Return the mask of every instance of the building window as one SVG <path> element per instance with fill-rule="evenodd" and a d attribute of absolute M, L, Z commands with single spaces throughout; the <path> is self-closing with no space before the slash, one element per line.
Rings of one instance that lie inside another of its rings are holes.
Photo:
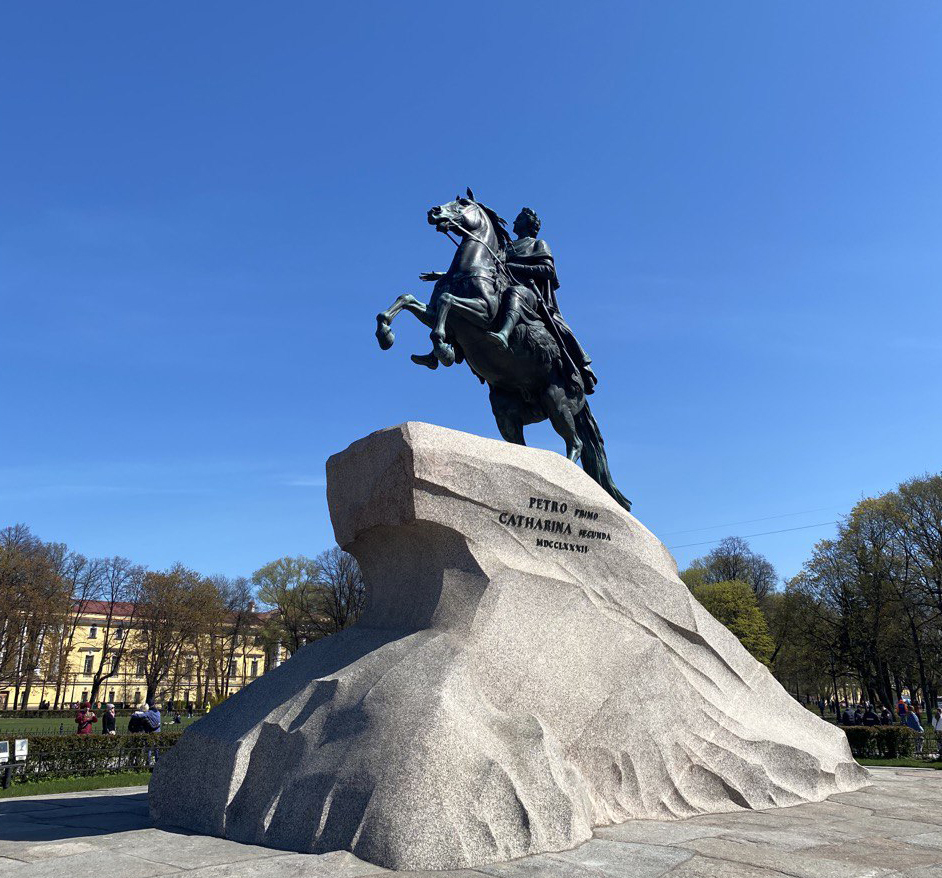
<path fill-rule="evenodd" d="M 110 692 L 109 703 L 115 704 L 116 700 L 116 692 L 113 688 Z"/>
<path fill-rule="evenodd" d="M 122 641 L 124 634 L 124 628 L 120 626 L 115 629 L 115 640 Z"/>
<path fill-rule="evenodd" d="M 120 659 L 119 655 L 113 655 L 111 662 L 111 674 L 117 673 Z"/>
<path fill-rule="evenodd" d="M 237 677 L 237 664 L 236 660 L 230 660 L 229 665 L 229 677 Z"/>
<path fill-rule="evenodd" d="M 97 638 L 98 629 L 98 625 L 92 625 L 89 629 L 89 639 L 93 639 Z"/>
<path fill-rule="evenodd" d="M 141 694 L 140 690 L 135 690 L 134 702 L 135 706 L 136 706 L 142 703 L 141 698 Z"/>
<path fill-rule="evenodd" d="M 136 673 L 137 676 L 142 677 L 146 675 L 146 668 L 144 660 L 139 659 L 137 662 Z"/>
<path fill-rule="evenodd" d="M 92 654 L 86 654 L 84 661 L 84 674 L 88 675 L 93 673 L 92 672 L 94 657 Z"/>
<path fill-rule="evenodd" d="M 251 677 L 258 677 L 258 660 L 253 658 L 251 665 Z"/>
<path fill-rule="evenodd" d="M 185 664 L 185 668 L 184 675 L 186 678 L 190 678 L 193 676 L 194 666 L 194 660 L 191 658 L 187 658 Z"/>
<path fill-rule="evenodd" d="M 81 698 L 81 702 L 83 703 L 87 703 L 88 701 L 88 690 L 83 690 Z"/>

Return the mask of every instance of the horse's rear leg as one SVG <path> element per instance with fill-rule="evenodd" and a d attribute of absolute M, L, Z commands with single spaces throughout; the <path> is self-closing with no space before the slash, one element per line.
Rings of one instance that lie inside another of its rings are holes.
<path fill-rule="evenodd" d="M 574 410 L 577 406 L 578 401 L 570 397 L 562 386 L 552 383 L 541 395 L 542 406 L 554 429 L 564 439 L 566 446 L 566 453 L 569 460 L 577 462 L 581 454 L 583 445 L 578 435 L 574 417 Z"/>
<path fill-rule="evenodd" d="M 524 420 L 519 398 L 514 394 L 492 389 L 490 395 L 492 410 L 499 430 L 503 439 L 514 444 L 526 445 L 523 430 Z"/>
<path fill-rule="evenodd" d="M 414 314 L 422 322 L 431 328 L 435 322 L 428 312 L 428 307 L 409 293 L 398 297 L 389 309 L 376 315 L 377 325 L 376 336 L 380 346 L 383 350 L 387 350 L 394 344 L 395 336 L 390 327 L 391 322 L 401 310 L 406 310 Z"/>

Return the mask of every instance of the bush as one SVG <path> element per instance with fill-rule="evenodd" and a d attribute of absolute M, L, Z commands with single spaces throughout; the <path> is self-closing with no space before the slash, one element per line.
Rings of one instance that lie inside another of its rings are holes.
<path fill-rule="evenodd" d="M 882 758 L 892 759 L 911 756 L 914 754 L 917 735 L 915 731 L 905 726 L 874 726 L 877 748 Z"/>
<path fill-rule="evenodd" d="M 913 756 L 915 750 L 916 732 L 906 726 L 898 725 L 880 725 L 876 726 L 853 726 L 843 727 L 854 756 L 858 758 L 874 758 L 893 759 Z"/>
<path fill-rule="evenodd" d="M 843 728 L 848 740 L 853 756 L 859 758 L 873 758 L 877 756 L 876 741 L 876 737 L 873 731 L 876 727 L 850 726 Z"/>
<path fill-rule="evenodd" d="M 145 771 L 152 766 L 161 751 L 168 750 L 179 738 L 183 731 L 167 731 L 154 734 L 139 734 L 115 736 L 104 735 L 38 736 L 29 738 L 29 750 L 24 769 L 14 775 L 16 783 L 53 778 Z M 10 753 L 14 750 L 11 740 Z"/>
<path fill-rule="evenodd" d="M 68 708 L 70 709 L 46 710 L 8 710 L 0 711 L 0 719 L 55 719 L 74 718 L 77 709 Z M 116 710 L 116 715 L 122 716 L 132 714 L 136 708 L 120 708 Z M 99 713 L 99 708 L 95 710 Z"/>

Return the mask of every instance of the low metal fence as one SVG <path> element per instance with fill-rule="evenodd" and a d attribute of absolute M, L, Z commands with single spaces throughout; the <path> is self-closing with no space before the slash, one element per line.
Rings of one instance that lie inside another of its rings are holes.
<path fill-rule="evenodd" d="M 133 734 L 118 736 L 99 735 L 27 737 L 28 753 L 12 782 L 19 783 L 46 779 L 147 771 L 153 767 L 163 753 L 178 740 L 182 732 L 172 731 L 153 734 Z"/>

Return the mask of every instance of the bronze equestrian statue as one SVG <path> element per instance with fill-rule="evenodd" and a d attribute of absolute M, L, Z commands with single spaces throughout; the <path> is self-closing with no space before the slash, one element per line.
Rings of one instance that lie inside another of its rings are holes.
<path fill-rule="evenodd" d="M 410 312 L 431 329 L 432 352 L 411 357 L 414 362 L 433 369 L 466 361 L 474 374 L 490 388 L 491 407 L 502 437 L 509 442 L 524 445 L 523 426 L 548 419 L 565 442 L 568 459 L 581 462 L 586 472 L 629 512 L 632 503 L 614 486 L 601 434 L 585 397 L 593 391 L 597 380 L 589 359 L 559 312 L 555 292 L 559 285 L 551 252 L 546 242 L 537 238 L 540 222 L 533 210 L 524 207 L 513 226 L 518 239 L 512 240 L 502 219 L 492 209 L 475 200 L 470 188 L 466 196 L 428 210 L 428 222 L 440 232 L 458 237 L 457 251 L 447 272 L 424 272 L 419 279 L 436 282 L 427 306 L 410 294 L 399 296 L 389 309 L 377 315 L 377 338 L 382 349 L 391 348 L 395 338 L 389 324 L 402 309 Z"/>

